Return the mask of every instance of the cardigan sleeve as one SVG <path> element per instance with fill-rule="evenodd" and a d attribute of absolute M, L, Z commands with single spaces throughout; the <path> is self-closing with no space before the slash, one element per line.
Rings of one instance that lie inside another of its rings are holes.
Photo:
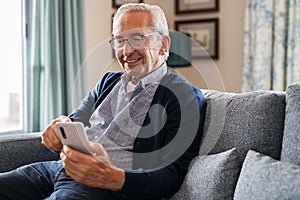
<path fill-rule="evenodd" d="M 88 94 L 81 102 L 81 105 L 72 112 L 69 116 L 69 118 L 73 121 L 78 121 L 83 122 L 85 126 L 90 126 L 89 120 L 92 114 L 97 107 L 105 98 L 114 86 L 120 79 L 120 78 L 123 73 L 124 72 L 106 72 L 101 79 L 97 84 Z"/>

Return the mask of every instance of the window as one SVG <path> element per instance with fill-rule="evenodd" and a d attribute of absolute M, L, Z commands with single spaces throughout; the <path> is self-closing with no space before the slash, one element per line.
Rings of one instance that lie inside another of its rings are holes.
<path fill-rule="evenodd" d="M 18 0 L 10 0 L 8 1 L 1 1 L 0 10 L 0 23 L 2 28 L 0 35 L 0 59 L 1 63 L 0 72 L 0 90 L 1 94 L 0 103 L 0 133 L 9 132 L 20 131 L 24 129 L 23 114 L 24 114 L 23 103 L 24 98 L 23 89 L 23 49 L 22 45 L 23 41 L 22 30 L 22 1 Z"/>

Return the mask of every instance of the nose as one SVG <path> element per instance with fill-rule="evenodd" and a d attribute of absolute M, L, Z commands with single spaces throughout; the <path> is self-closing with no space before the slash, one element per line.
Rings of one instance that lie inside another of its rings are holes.
<path fill-rule="evenodd" d="M 133 53 L 134 49 L 132 48 L 128 42 L 127 40 L 124 45 L 123 51 L 123 55 L 128 56 Z"/>

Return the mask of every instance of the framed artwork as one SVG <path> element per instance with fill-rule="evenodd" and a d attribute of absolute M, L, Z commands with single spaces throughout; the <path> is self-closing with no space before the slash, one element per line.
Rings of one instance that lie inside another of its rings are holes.
<path fill-rule="evenodd" d="M 112 0 L 112 4 L 113 8 L 118 8 L 122 5 L 128 3 L 143 3 L 143 0 Z"/>
<path fill-rule="evenodd" d="M 195 58 L 207 58 L 218 59 L 219 55 L 218 53 L 218 49 L 219 43 L 218 45 L 219 31 L 219 22 L 218 18 L 213 18 L 211 19 L 192 20 L 184 21 L 175 21 L 175 27 L 176 31 L 184 32 L 189 34 L 192 38 L 192 57 Z"/>
<path fill-rule="evenodd" d="M 219 0 L 175 0 L 176 12 L 176 14 L 181 14 L 192 13 L 199 12 L 197 13 L 205 12 L 218 11 L 219 9 Z"/>

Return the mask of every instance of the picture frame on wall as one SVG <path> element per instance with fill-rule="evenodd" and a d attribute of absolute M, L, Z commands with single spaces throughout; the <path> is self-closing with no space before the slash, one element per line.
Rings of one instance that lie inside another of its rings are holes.
<path fill-rule="evenodd" d="M 219 0 L 175 0 L 175 10 L 176 14 L 198 13 L 205 12 L 209 12 L 218 11 L 219 9 Z"/>
<path fill-rule="evenodd" d="M 122 5 L 128 3 L 143 3 L 143 0 L 112 0 L 112 4 L 113 8 L 118 8 Z"/>
<path fill-rule="evenodd" d="M 192 58 L 207 58 L 218 59 L 219 57 L 219 23 L 219 19 L 217 18 L 213 18 L 209 19 L 192 20 L 180 21 L 175 21 L 175 30 L 178 31 L 190 34 L 190 35 L 192 39 Z"/>

